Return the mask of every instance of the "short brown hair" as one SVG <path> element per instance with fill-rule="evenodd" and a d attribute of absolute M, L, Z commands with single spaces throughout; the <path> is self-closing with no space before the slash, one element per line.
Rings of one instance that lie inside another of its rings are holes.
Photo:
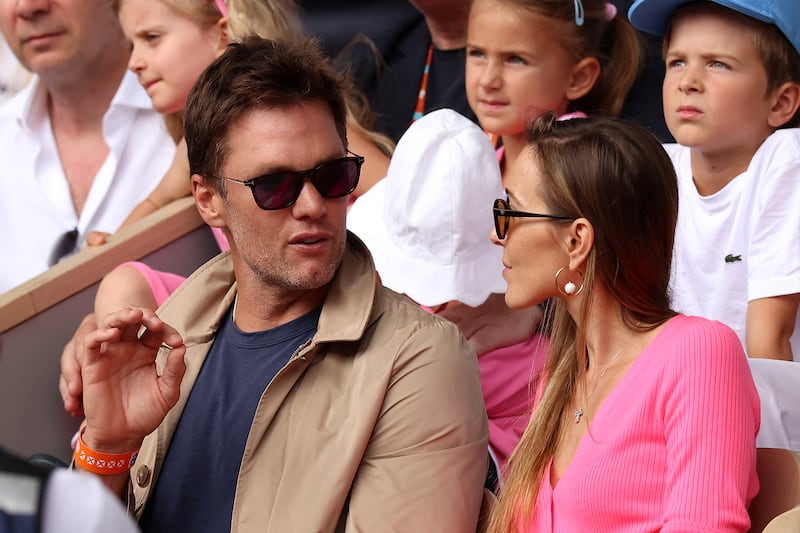
<path fill-rule="evenodd" d="M 330 109 L 343 145 L 347 147 L 346 128 L 346 113 L 342 78 L 335 72 L 321 52 L 317 40 L 307 39 L 287 43 L 250 36 L 237 43 L 230 44 L 225 52 L 206 69 L 190 92 L 185 111 L 185 133 L 191 174 L 197 174 L 207 179 L 219 173 L 227 155 L 227 133 L 231 126 L 250 111 L 290 106 L 315 100 L 325 103 Z"/>
<path fill-rule="evenodd" d="M 790 82 L 800 83 L 800 54 L 777 26 L 758 20 L 716 3 L 708 2 L 695 2 L 679 7 L 673 12 L 663 38 L 663 53 L 665 57 L 669 46 L 674 23 L 679 16 L 689 16 L 700 13 L 716 15 L 736 20 L 750 30 L 754 46 L 761 60 L 767 74 L 767 95 L 784 83 Z M 786 123 L 781 127 L 795 127 L 800 125 L 800 110 Z"/>

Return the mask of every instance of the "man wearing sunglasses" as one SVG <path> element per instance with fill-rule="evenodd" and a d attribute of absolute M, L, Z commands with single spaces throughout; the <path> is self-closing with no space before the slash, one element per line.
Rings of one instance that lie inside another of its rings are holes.
<path fill-rule="evenodd" d="M 86 419 L 75 452 L 75 466 L 95 473 L 128 502 L 144 531 L 412 531 L 462 532 L 476 530 L 486 468 L 487 426 L 474 351 L 452 323 L 423 312 L 411 302 L 380 286 L 367 249 L 344 228 L 348 194 L 356 185 L 362 159 L 347 152 L 341 83 L 311 42 L 287 45 L 251 38 L 232 46 L 202 75 L 189 98 L 185 120 L 194 198 L 205 222 L 224 231 L 231 249 L 200 268 L 157 312 L 128 308 L 105 318 L 101 328 L 77 339 Z"/>

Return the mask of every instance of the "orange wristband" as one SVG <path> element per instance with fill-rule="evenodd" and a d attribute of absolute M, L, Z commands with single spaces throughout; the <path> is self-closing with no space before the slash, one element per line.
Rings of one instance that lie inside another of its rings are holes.
<path fill-rule="evenodd" d="M 86 446 L 82 439 L 82 434 L 78 438 L 74 453 L 74 458 L 75 464 L 81 468 L 90 472 L 102 475 L 113 475 L 127 472 L 134 464 L 139 450 L 135 450 L 130 452 L 119 454 L 108 454 L 95 451 Z"/>

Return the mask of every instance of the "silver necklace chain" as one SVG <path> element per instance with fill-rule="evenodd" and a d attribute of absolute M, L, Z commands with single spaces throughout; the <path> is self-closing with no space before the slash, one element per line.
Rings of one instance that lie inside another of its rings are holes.
<path fill-rule="evenodd" d="M 620 346 L 602 369 L 594 381 L 594 383 L 590 391 L 584 395 L 584 401 L 587 406 L 590 399 L 596 390 L 599 383 L 613 363 L 620 354 L 622 350 L 622 346 Z M 579 406 L 574 413 L 574 420 L 576 424 L 579 423 L 584 413 L 583 407 Z"/>

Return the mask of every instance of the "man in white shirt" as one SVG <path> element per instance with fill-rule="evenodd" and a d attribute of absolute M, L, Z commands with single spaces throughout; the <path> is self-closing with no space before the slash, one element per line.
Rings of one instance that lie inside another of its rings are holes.
<path fill-rule="evenodd" d="M 8 226 L 0 238 L 0 249 L 7 255 L 0 268 L 0 293 L 40 273 L 85 244 L 85 235 L 90 231 L 114 232 L 132 208 L 149 194 L 167 170 L 175 147 L 142 87 L 126 69 L 130 50 L 109 0 L 1 0 L 0 5 L 0 29 L 20 63 L 35 74 L 31 84 L 0 108 L 0 209 Z"/>

